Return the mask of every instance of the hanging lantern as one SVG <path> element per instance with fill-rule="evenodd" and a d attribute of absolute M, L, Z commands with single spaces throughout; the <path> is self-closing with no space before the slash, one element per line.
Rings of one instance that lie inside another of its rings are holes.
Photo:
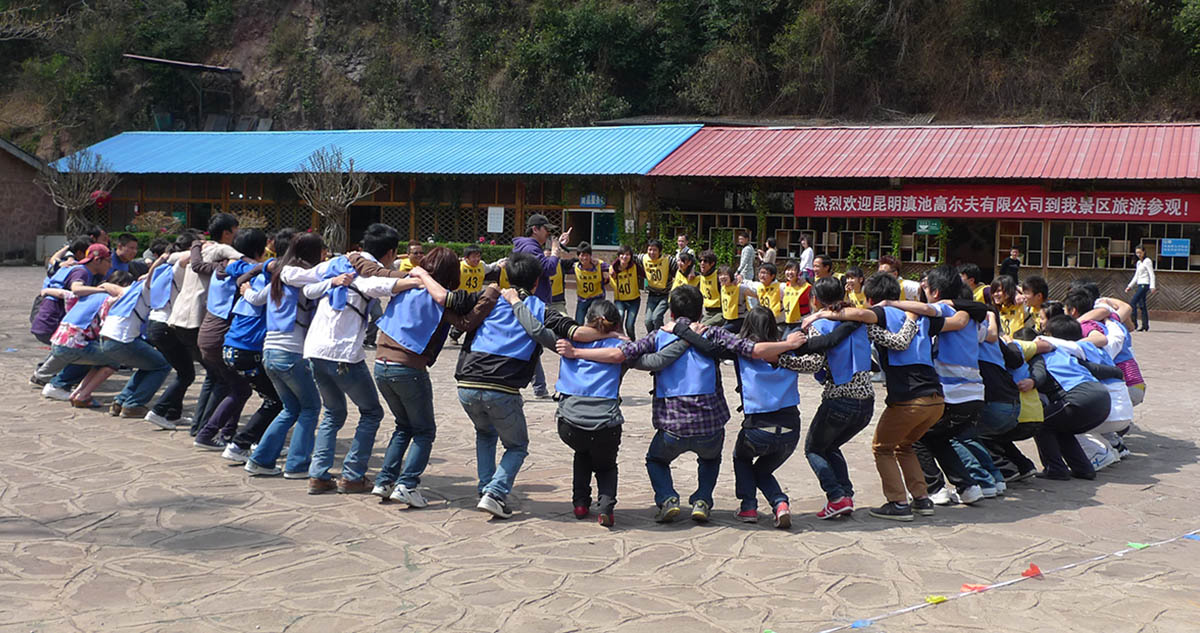
<path fill-rule="evenodd" d="M 103 190 L 96 190 L 91 193 L 90 197 L 94 205 L 99 209 L 104 209 L 111 200 L 111 193 Z"/>

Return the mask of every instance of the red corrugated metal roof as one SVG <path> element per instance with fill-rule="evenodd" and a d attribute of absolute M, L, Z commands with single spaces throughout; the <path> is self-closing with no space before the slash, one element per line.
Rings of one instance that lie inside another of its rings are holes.
<path fill-rule="evenodd" d="M 763 128 L 704 127 L 649 172 L 653 176 L 828 178 L 888 177 L 938 179 L 1200 179 L 1200 124 L 1114 124 L 1110 125 L 1061 125 Z"/>

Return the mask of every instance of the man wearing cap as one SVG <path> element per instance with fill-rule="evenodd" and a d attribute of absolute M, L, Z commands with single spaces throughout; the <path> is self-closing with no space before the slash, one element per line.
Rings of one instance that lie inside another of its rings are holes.
<path fill-rule="evenodd" d="M 513 238 L 513 253 L 527 253 L 536 258 L 542 267 L 542 273 L 533 294 L 547 304 L 551 302 L 551 277 L 557 272 L 560 259 L 571 259 L 570 253 L 563 248 L 569 239 L 570 229 L 550 243 L 551 255 L 545 256 L 544 248 L 552 232 L 558 231 L 558 226 L 550 223 L 544 214 L 532 214 L 526 222 L 527 236 Z M 532 383 L 535 397 L 540 398 L 550 397 L 541 363 L 536 363 L 535 374 Z"/>

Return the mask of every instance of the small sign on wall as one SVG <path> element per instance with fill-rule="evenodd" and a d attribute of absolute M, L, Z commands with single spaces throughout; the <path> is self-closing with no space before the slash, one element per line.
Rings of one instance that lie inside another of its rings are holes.
<path fill-rule="evenodd" d="M 1161 251 L 1160 256 L 1167 257 L 1190 257 L 1190 239 L 1186 238 L 1165 238 L 1161 240 Z"/>
<path fill-rule="evenodd" d="M 604 196 L 598 193 L 592 192 L 580 197 L 580 206 L 586 208 L 601 208 L 606 206 L 606 200 Z"/>
<path fill-rule="evenodd" d="M 503 233 L 504 215 L 505 208 L 502 206 L 489 206 L 487 218 L 487 233 Z"/>

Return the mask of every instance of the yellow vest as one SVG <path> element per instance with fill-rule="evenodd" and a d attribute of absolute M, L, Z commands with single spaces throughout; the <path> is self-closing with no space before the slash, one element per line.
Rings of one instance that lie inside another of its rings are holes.
<path fill-rule="evenodd" d="M 854 307 L 859 308 L 866 308 L 867 304 L 865 294 L 861 289 L 860 291 L 847 293 L 847 298 Z"/>
<path fill-rule="evenodd" d="M 610 270 L 610 276 L 614 291 L 614 300 L 621 301 L 631 301 L 640 297 L 640 290 L 637 286 L 637 271 L 636 267 L 631 265 L 629 268 L 612 275 Z"/>
<path fill-rule="evenodd" d="M 507 274 L 505 267 L 501 267 L 498 284 L 501 289 L 506 289 L 511 287 L 508 279 Z"/>
<path fill-rule="evenodd" d="M 1024 328 L 1031 315 L 1030 309 L 1022 305 L 1013 304 L 1000 307 L 1000 324 L 1002 333 L 1011 336 L 1016 332 Z"/>
<path fill-rule="evenodd" d="M 758 290 L 759 303 L 763 306 L 771 310 L 777 318 L 782 312 L 781 286 L 777 280 L 769 284 L 764 285 L 760 283 Z"/>
<path fill-rule="evenodd" d="M 657 290 L 666 290 L 668 284 L 669 260 L 666 256 L 661 256 L 656 260 L 651 259 L 647 256 L 643 256 L 642 262 L 645 273 L 648 286 Z"/>
<path fill-rule="evenodd" d="M 482 262 L 476 266 L 469 265 L 466 260 L 460 260 L 460 277 L 459 284 L 456 290 L 464 290 L 470 292 L 475 292 L 482 289 L 485 272 L 484 266 Z"/>
<path fill-rule="evenodd" d="M 411 270 L 415 267 L 410 258 L 406 256 L 400 259 L 398 266 L 398 270 L 402 272 L 406 272 Z"/>
<path fill-rule="evenodd" d="M 603 262 L 596 264 L 594 270 L 585 270 L 577 261 L 574 265 L 574 273 L 576 278 L 577 294 L 577 298 L 581 300 L 595 298 L 604 294 L 604 290 L 602 282 L 603 277 L 602 268 Z"/>
<path fill-rule="evenodd" d="M 704 301 L 704 308 L 707 310 L 717 309 L 721 308 L 721 293 L 716 271 L 715 269 L 708 275 L 697 274 L 698 286 Z"/>
<path fill-rule="evenodd" d="M 557 266 L 554 275 L 550 277 L 551 285 L 551 298 L 563 296 L 565 292 L 564 285 L 564 277 L 561 260 Z"/>
<path fill-rule="evenodd" d="M 810 311 L 809 295 L 811 290 L 811 285 L 803 280 L 799 286 L 788 284 L 784 285 L 782 291 L 782 302 L 785 320 L 789 324 L 799 324 Z"/>
<path fill-rule="evenodd" d="M 981 303 L 985 301 L 985 287 L 982 283 L 973 290 L 973 296 L 974 300 Z"/>
<path fill-rule="evenodd" d="M 741 317 L 742 305 L 743 301 L 741 293 L 741 286 L 735 283 L 721 286 L 720 291 L 721 304 L 723 315 L 726 320 L 735 320 Z"/>
<path fill-rule="evenodd" d="M 677 271 L 671 287 L 673 289 L 685 285 L 699 286 L 700 282 L 700 277 L 697 275 L 690 280 L 687 275 L 681 271 Z"/>

